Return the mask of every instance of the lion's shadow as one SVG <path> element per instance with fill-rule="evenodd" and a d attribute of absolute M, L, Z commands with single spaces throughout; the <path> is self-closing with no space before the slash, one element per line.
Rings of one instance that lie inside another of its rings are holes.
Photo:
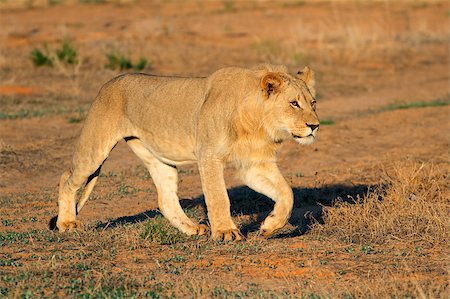
<path fill-rule="evenodd" d="M 292 237 L 304 234 L 309 228 L 313 221 L 322 222 L 323 206 L 330 206 L 338 198 L 345 199 L 362 197 L 369 191 L 371 187 L 367 185 L 359 185 L 349 186 L 338 184 L 314 188 L 294 188 L 294 208 L 289 223 L 296 228 L 285 232 L 283 231 L 274 237 L 281 238 Z M 274 204 L 269 198 L 256 192 L 245 186 L 239 186 L 234 188 L 228 189 L 231 205 L 231 211 L 233 216 L 242 215 L 250 215 L 251 220 L 241 225 L 241 229 L 244 235 L 254 231 L 258 230 L 260 224 L 270 212 L 273 208 Z M 135 215 L 120 217 L 107 222 L 97 224 L 97 229 L 107 229 L 126 224 L 138 223 L 155 217 L 161 214 L 156 210 L 149 210 Z M 205 200 L 203 194 L 193 199 L 181 199 L 180 202 L 185 211 L 194 210 L 201 213 L 200 217 L 203 221 L 207 221 Z"/>

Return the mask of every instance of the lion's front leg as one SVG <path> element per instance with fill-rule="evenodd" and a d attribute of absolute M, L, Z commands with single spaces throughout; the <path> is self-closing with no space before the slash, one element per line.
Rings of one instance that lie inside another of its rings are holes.
<path fill-rule="evenodd" d="M 262 235 L 266 237 L 270 236 L 286 224 L 291 214 L 293 206 L 293 193 L 291 188 L 281 174 L 275 162 L 268 162 L 254 165 L 240 170 L 240 175 L 243 180 L 249 187 L 258 192 L 265 195 L 275 201 L 275 205 L 273 210 L 262 224 L 260 230 Z"/>
<path fill-rule="evenodd" d="M 230 203 L 226 189 L 223 172 L 224 166 L 222 161 L 213 159 L 204 158 L 199 160 L 199 171 L 201 176 L 202 186 L 205 197 L 209 221 L 211 226 L 212 238 L 218 240 L 230 241 L 234 240 L 236 241 L 244 239 L 231 217 Z"/>

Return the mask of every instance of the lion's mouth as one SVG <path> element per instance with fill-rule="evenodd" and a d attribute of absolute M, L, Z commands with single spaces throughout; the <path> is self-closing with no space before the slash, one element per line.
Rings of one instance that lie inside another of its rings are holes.
<path fill-rule="evenodd" d="M 306 136 L 302 136 L 294 134 L 292 134 L 293 138 L 301 138 L 314 137 L 314 136 L 312 133 Z"/>

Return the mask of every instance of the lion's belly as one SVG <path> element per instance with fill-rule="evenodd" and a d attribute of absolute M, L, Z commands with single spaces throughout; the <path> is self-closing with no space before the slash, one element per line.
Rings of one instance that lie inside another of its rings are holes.
<path fill-rule="evenodd" d="M 196 159 L 194 151 L 195 147 L 195 139 L 184 136 L 165 136 L 159 132 L 159 136 L 155 136 L 152 134 L 143 134 L 139 137 L 143 143 L 146 148 L 156 157 L 161 161 L 167 164 L 172 165 L 180 165 L 194 163 L 196 162 Z"/>

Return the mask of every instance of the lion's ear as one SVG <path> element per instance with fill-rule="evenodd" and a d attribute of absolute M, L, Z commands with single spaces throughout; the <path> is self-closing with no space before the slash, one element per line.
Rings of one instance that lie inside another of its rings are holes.
<path fill-rule="evenodd" d="M 307 66 L 297 73 L 299 79 L 300 79 L 305 82 L 309 89 L 314 90 L 315 80 L 314 76 L 314 72 L 308 67 Z"/>
<path fill-rule="evenodd" d="M 280 89 L 284 82 L 282 78 L 279 74 L 271 72 L 268 72 L 270 73 L 265 74 L 261 80 L 261 87 L 266 96 L 268 97 L 273 94 L 277 93 Z"/>

